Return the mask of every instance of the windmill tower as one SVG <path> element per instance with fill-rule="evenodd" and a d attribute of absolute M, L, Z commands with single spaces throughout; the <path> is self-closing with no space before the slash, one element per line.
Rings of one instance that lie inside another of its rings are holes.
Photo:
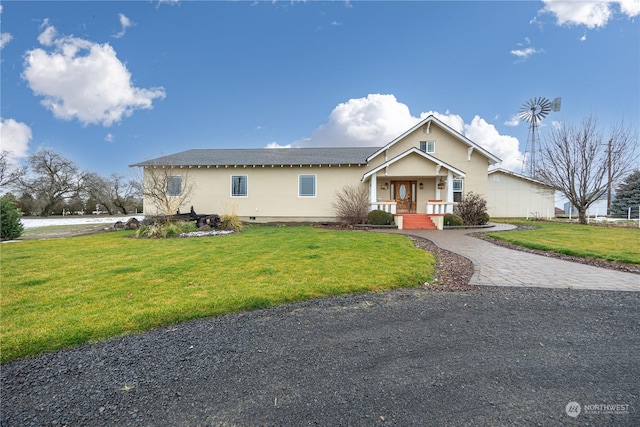
<path fill-rule="evenodd" d="M 537 97 L 529 100 L 523 104 L 517 116 L 530 124 L 525 154 L 523 161 L 523 174 L 535 179 L 537 174 L 536 158 L 538 149 L 536 145 L 539 139 L 538 131 L 539 123 L 552 111 L 556 112 L 560 110 L 561 102 L 561 98 L 555 98 L 554 101 L 550 101 L 546 98 L 542 97 Z"/>

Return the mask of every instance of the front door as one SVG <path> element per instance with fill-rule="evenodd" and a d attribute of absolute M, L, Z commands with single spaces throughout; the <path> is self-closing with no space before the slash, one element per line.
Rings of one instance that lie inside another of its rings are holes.
<path fill-rule="evenodd" d="M 398 213 L 408 213 L 415 212 L 415 189 L 416 181 L 396 181 L 393 183 L 394 193 L 394 197 L 396 204 L 396 208 Z"/>

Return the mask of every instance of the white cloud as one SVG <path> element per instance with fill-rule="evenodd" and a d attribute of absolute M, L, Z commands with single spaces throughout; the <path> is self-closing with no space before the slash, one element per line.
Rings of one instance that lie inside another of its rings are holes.
<path fill-rule="evenodd" d="M 516 56 L 524 60 L 535 54 L 540 53 L 544 53 L 544 49 L 537 49 L 531 46 L 531 42 L 529 38 L 525 38 L 525 43 L 518 43 L 519 48 L 510 51 L 511 54 Z"/>
<path fill-rule="evenodd" d="M 108 133 L 105 137 L 105 141 L 108 142 L 112 142 L 114 141 L 115 137 L 112 133 Z"/>
<path fill-rule="evenodd" d="M 45 46 L 52 46 L 57 35 L 57 30 L 53 26 L 49 24 L 49 20 L 45 19 L 40 27 L 44 29 L 41 34 L 37 37 L 39 43 Z"/>
<path fill-rule="evenodd" d="M 268 144 L 267 144 L 265 148 L 275 148 L 273 149 L 282 148 L 291 148 L 292 146 L 292 144 L 282 145 L 274 141 Z"/>
<path fill-rule="evenodd" d="M 483 119 L 476 115 L 469 125 L 465 125 L 465 136 L 478 144 L 488 151 L 500 158 L 503 161 L 497 166 L 510 170 L 515 171 L 522 167 L 522 155 L 519 150 L 519 142 L 517 138 L 510 136 L 500 134 L 493 124 L 489 124 Z"/>
<path fill-rule="evenodd" d="M 506 126 L 512 127 L 516 127 L 519 125 L 520 121 L 517 115 L 514 115 L 508 120 L 503 123 Z"/>
<path fill-rule="evenodd" d="M 180 5 L 180 0 L 158 0 L 156 8 L 159 8 L 161 4 L 176 5 Z"/>
<path fill-rule="evenodd" d="M 4 48 L 12 39 L 14 37 L 9 33 L 0 33 L 0 49 Z M 2 14 L 3 8 L 1 4 L 0 7 L 0 14 Z"/>
<path fill-rule="evenodd" d="M 369 146 L 383 146 L 413 126 L 420 120 L 431 115 L 503 160 L 501 167 L 512 170 L 520 170 L 523 155 L 519 152 L 519 142 L 517 138 L 506 135 L 500 135 L 495 126 L 476 115 L 470 124 L 465 124 L 462 117 L 447 111 L 443 113 L 431 111 L 421 113 L 419 117 L 412 116 L 407 106 L 396 99 L 394 95 L 371 94 L 364 98 L 352 99 L 335 107 L 330 115 L 327 123 L 321 126 L 307 139 L 294 142 L 292 146 L 302 147 Z"/>
<path fill-rule="evenodd" d="M 636 0 L 620 0 L 617 2 L 619 5 L 622 13 L 630 17 L 634 17 L 640 15 L 640 1 Z"/>
<path fill-rule="evenodd" d="M 417 119 L 412 117 L 407 106 L 397 101 L 394 95 L 369 94 L 366 98 L 352 99 L 335 107 L 329 117 L 329 122 L 315 130 L 311 137 L 303 141 L 298 141 L 293 145 L 311 146 L 382 146 L 416 123 Z"/>
<path fill-rule="evenodd" d="M 590 29 L 605 27 L 616 11 L 617 11 L 631 18 L 640 15 L 640 1 L 636 0 L 625 0 L 609 1 L 605 0 L 583 1 L 549 0 L 543 0 L 544 8 L 539 11 L 539 13 L 549 13 L 555 16 L 557 25 L 583 25 Z"/>
<path fill-rule="evenodd" d="M 0 49 L 4 48 L 12 39 L 14 37 L 9 33 L 0 33 Z"/>
<path fill-rule="evenodd" d="M 0 117 L 0 130 L 1 150 L 11 152 L 13 158 L 21 158 L 27 156 L 29 142 L 32 138 L 32 132 L 29 126 L 22 122 L 18 122 L 12 118 L 6 119 Z"/>
<path fill-rule="evenodd" d="M 127 28 L 128 28 L 134 25 L 133 24 L 130 19 L 121 13 L 118 14 L 121 27 L 122 27 L 120 32 L 119 32 L 112 37 L 116 38 L 121 38 L 125 35 Z"/>
<path fill-rule="evenodd" d="M 38 38 L 39 42 L 45 46 L 53 48 L 48 51 L 38 47 L 25 53 L 25 68 L 22 76 L 34 93 L 45 98 L 40 102 L 59 119 L 70 120 L 76 119 L 84 124 L 99 124 L 109 126 L 131 115 L 137 109 L 151 109 L 153 99 L 166 97 L 163 88 L 142 89 L 132 86 L 131 75 L 124 64 L 118 59 L 115 51 L 108 43 L 102 44 L 70 36 L 58 36 L 55 28 L 45 21 L 45 28 Z"/>

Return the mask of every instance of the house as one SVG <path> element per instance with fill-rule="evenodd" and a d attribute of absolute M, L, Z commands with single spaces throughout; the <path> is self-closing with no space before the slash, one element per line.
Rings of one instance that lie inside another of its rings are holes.
<path fill-rule="evenodd" d="M 555 189 L 547 184 L 513 172 L 498 168 L 493 170 L 488 173 L 487 211 L 491 217 L 512 218 L 530 217 L 545 218 L 555 217 Z"/>
<path fill-rule="evenodd" d="M 454 203 L 460 201 L 465 193 L 472 192 L 484 196 L 489 195 L 488 168 L 501 160 L 430 114 L 383 147 L 342 147 L 258 149 L 193 149 L 131 165 L 144 168 L 145 186 L 154 170 L 164 170 L 169 178 L 167 186 L 170 194 L 179 195 L 184 181 L 193 182 L 193 188 L 190 199 L 180 210 L 187 212 L 192 205 L 197 212 L 222 214 L 233 209 L 244 221 L 267 222 L 295 221 L 302 222 L 333 222 L 337 220 L 333 205 L 336 199 L 336 194 L 347 185 L 364 185 L 368 190 L 371 209 L 382 209 L 395 215 L 397 225 L 406 228 L 442 228 L 444 214 L 453 211 Z M 144 214 L 158 214 L 157 209 L 145 198 Z"/>
<path fill-rule="evenodd" d="M 590 205 L 586 213 L 587 217 L 592 217 L 607 216 L 608 212 L 608 208 L 607 195 L 605 194 L 600 198 Z M 578 216 L 578 211 L 576 207 L 571 204 L 572 203 L 568 201 L 563 204 L 564 215 L 577 218 Z"/>

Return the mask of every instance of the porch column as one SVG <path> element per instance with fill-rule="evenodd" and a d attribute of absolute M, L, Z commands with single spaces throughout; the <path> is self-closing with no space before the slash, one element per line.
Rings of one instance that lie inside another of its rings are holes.
<path fill-rule="evenodd" d="M 436 176 L 435 183 L 435 199 L 437 200 L 441 200 L 441 190 L 438 188 L 439 178 L 440 180 L 439 176 Z"/>
<path fill-rule="evenodd" d="M 373 203 L 372 204 L 377 202 L 377 178 L 375 173 L 371 175 L 370 180 L 370 203 Z"/>
<path fill-rule="evenodd" d="M 451 170 L 449 170 L 447 174 L 446 193 L 446 198 L 445 202 L 450 203 L 454 202 L 453 201 L 453 174 Z M 447 213 L 452 213 L 452 205 L 447 204 L 446 209 Z"/>

